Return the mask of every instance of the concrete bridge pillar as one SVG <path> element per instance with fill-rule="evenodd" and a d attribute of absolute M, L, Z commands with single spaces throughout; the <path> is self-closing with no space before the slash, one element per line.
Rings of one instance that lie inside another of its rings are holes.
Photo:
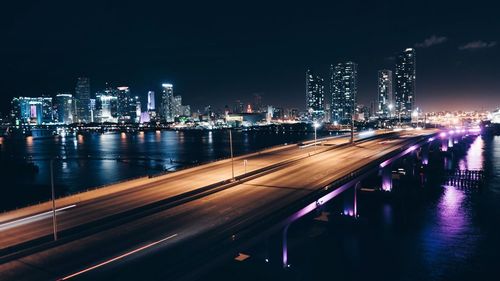
<path fill-rule="evenodd" d="M 357 192 L 360 187 L 362 183 L 358 182 L 350 188 L 344 192 L 343 196 L 344 200 L 344 204 L 343 215 L 344 215 L 356 218 L 358 217 L 357 193 Z"/>
<path fill-rule="evenodd" d="M 427 144 L 423 146 L 422 145 L 421 152 L 421 160 L 423 165 L 428 165 L 429 161 L 429 155 L 430 145 L 432 144 Z"/>
<path fill-rule="evenodd" d="M 391 191 L 393 186 L 392 177 L 392 164 L 389 164 L 382 168 L 381 168 L 379 173 L 381 177 L 381 187 L 382 191 L 386 191 L 387 192 Z"/>
<path fill-rule="evenodd" d="M 448 150 L 448 139 L 446 138 L 442 138 L 441 141 L 441 145 L 440 150 L 443 152 L 447 152 Z"/>
<path fill-rule="evenodd" d="M 282 266 L 283 268 L 287 268 L 290 266 L 288 258 L 288 240 L 287 242 L 288 234 L 288 230 L 290 226 L 290 224 L 287 224 L 282 231 Z"/>

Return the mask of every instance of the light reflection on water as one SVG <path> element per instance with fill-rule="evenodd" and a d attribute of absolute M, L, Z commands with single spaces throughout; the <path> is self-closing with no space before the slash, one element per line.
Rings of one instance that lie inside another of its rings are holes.
<path fill-rule="evenodd" d="M 220 159 L 229 156 L 229 134 L 225 131 L 155 131 L 149 132 L 106 134 L 79 134 L 75 137 L 35 139 L 31 137 L 21 140 L 3 139 L 2 155 L 19 159 L 32 157 L 35 163 L 40 169 L 38 173 L 27 176 L 16 170 L 20 175 L 8 177 L 16 191 L 12 191 L 12 197 L 8 197 L 9 189 L 0 200 L 0 209 L 21 202 L 27 198 L 26 194 L 35 194 L 41 198 L 31 199 L 38 201 L 46 197 L 45 191 L 36 194 L 41 189 L 45 190 L 48 184 L 48 168 L 47 159 L 54 158 L 61 159 L 54 163 L 56 186 L 59 186 L 59 194 L 69 193 L 151 173 L 159 173 L 161 167 L 172 170 L 188 165 Z M 314 137 L 312 133 L 306 134 L 302 132 L 289 132 L 285 135 L 273 136 L 266 132 L 235 132 L 233 134 L 234 151 L 236 155 L 286 142 L 290 143 Z M 0 168 L 0 176 L 7 177 L 2 172 Z"/>
<path fill-rule="evenodd" d="M 425 227 L 421 233 L 420 240 L 423 248 L 422 257 L 431 279 L 442 279 L 448 274 L 456 268 L 462 266 L 466 267 L 469 259 L 473 257 L 476 251 L 479 240 L 479 233 L 477 226 L 473 220 L 474 206 L 471 196 L 478 190 L 469 190 L 453 186 L 443 186 L 443 191 L 434 210 L 431 208 L 427 214 L 428 220 Z M 484 167 L 484 141 L 482 137 L 477 137 L 472 143 L 465 156 L 458 160 L 457 169 L 462 170 L 482 170 Z M 453 160 L 445 157 L 445 167 L 449 169 L 453 167 Z"/>
<path fill-rule="evenodd" d="M 476 139 L 471 145 L 467 153 L 466 158 L 465 165 L 465 169 L 472 170 L 482 170 L 484 165 L 484 141 L 482 137 L 477 137 Z M 460 169 L 462 169 L 463 170 L 461 165 Z M 463 163 L 463 161 L 460 162 Z"/>
<path fill-rule="evenodd" d="M 333 274 L 338 280 L 363 280 L 367 279 L 380 280 L 477 280 L 489 275 L 482 270 L 497 271 L 494 265 L 500 258 L 500 234 L 497 226 L 500 221 L 500 196 L 493 198 L 489 189 L 496 187 L 500 190 L 499 182 L 491 182 L 481 190 L 476 189 L 451 186 L 441 186 L 439 180 L 436 184 L 428 185 L 421 189 L 393 197 L 388 200 L 368 196 L 358 203 L 361 208 L 361 222 L 358 229 L 353 230 L 348 228 L 342 229 L 336 228 L 322 240 L 319 249 L 305 250 L 300 255 L 307 256 L 315 251 L 320 251 L 322 255 L 316 255 L 328 260 L 347 261 L 339 265 L 322 263 L 320 259 L 314 261 L 308 271 L 302 275 L 315 274 L 321 277 L 316 280 L 325 279 Z M 487 141 L 481 137 L 476 137 L 462 157 L 449 156 L 434 161 L 444 161 L 444 169 L 468 169 L 472 170 L 485 169 L 487 162 L 486 149 Z M 488 149 L 493 151 L 493 166 L 500 177 L 500 137 L 496 137 Z M 342 242 L 331 242 L 349 238 L 363 247 L 360 249 L 351 249 Z M 488 209 L 484 210 L 485 199 L 492 202 Z M 429 164 L 443 167 L 443 163 L 433 162 Z M 361 260 L 349 258 L 357 254 Z M 432 168 L 429 173 L 437 173 Z M 478 220 L 478 216 L 483 216 L 483 220 Z M 322 266 L 314 266 L 321 262 Z M 331 250 L 324 252 L 323 248 Z"/>

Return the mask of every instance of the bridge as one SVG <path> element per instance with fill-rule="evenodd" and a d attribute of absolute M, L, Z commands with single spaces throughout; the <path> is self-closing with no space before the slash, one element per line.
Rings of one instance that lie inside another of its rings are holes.
<path fill-rule="evenodd" d="M 143 280 L 169 280 L 193 276 L 218 260 L 234 255 L 240 249 L 278 229 L 283 233 L 279 264 L 285 267 L 289 264 L 286 240 L 288 226 L 340 194 L 352 190 L 352 205 L 345 213 L 357 217 L 356 190 L 361 179 L 375 172 L 381 175 L 381 190 L 390 191 L 392 187 L 391 163 L 401 157 L 419 151 L 426 165 L 429 142 L 439 141 L 449 146 L 449 140 L 467 132 L 440 133 L 435 130 L 414 130 L 397 132 L 377 132 L 372 136 L 358 134 L 351 145 L 347 137 L 335 137 L 298 145 L 286 145 L 190 168 L 153 178 L 139 178 L 55 200 L 56 208 L 53 213 L 51 201 L 0 215 L 0 280 L 120 280 L 140 273 Z M 54 212 L 56 216 L 55 226 L 52 219 Z M 52 234 L 57 230 L 57 238 Z"/>

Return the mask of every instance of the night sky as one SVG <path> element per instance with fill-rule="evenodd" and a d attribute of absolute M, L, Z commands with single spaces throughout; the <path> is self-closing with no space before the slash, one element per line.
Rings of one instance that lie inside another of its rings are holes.
<path fill-rule="evenodd" d="M 90 76 L 92 93 L 103 88 L 106 81 L 115 86 L 128 85 L 135 95 L 145 96 L 148 90 L 158 91 L 162 82 L 174 83 L 174 92 L 182 95 L 184 102 L 197 109 L 209 104 L 221 108 L 226 104 L 232 107 L 234 100 L 251 101 L 254 93 L 262 95 L 265 104 L 303 109 L 305 101 L 305 70 L 309 66 L 327 79 L 329 64 L 350 60 L 359 64 L 359 102 L 367 104 L 376 98 L 377 84 L 377 70 L 385 68 L 394 69 L 394 55 L 407 47 L 417 47 L 417 84 L 416 103 L 425 111 L 447 109 L 493 109 L 500 106 L 500 19 L 496 6 L 478 1 L 468 1 L 464 3 L 438 1 L 349 1 L 299 2 L 293 5 L 291 1 L 276 2 L 238 1 L 225 2 L 201 1 L 34 1 L 22 4 L 3 3 L 0 13 L 0 112 L 7 113 L 12 96 L 39 96 L 43 94 L 54 95 L 57 91 L 73 90 L 78 76 Z"/>

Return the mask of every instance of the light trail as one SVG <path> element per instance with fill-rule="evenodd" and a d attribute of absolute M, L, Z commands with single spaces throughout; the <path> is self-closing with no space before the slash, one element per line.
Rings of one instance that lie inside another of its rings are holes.
<path fill-rule="evenodd" d="M 57 280 L 67 280 L 82 274 L 98 268 L 113 262 L 124 258 L 133 254 L 141 251 L 168 240 L 177 236 L 179 234 L 174 234 L 167 237 L 152 243 L 146 245 L 126 253 L 121 255 L 105 261 L 98 264 L 77 272 Z"/>
<path fill-rule="evenodd" d="M 31 216 L 20 219 L 13 221 L 8 222 L 0 225 L 0 231 L 8 229 L 29 223 L 44 219 L 45 218 L 51 216 L 53 211 L 51 210 L 46 212 L 45 212 Z M 55 210 L 57 211 L 55 212 L 59 212 L 73 208 L 77 206 L 78 205 L 74 204 L 72 205 L 66 206 Z"/>

